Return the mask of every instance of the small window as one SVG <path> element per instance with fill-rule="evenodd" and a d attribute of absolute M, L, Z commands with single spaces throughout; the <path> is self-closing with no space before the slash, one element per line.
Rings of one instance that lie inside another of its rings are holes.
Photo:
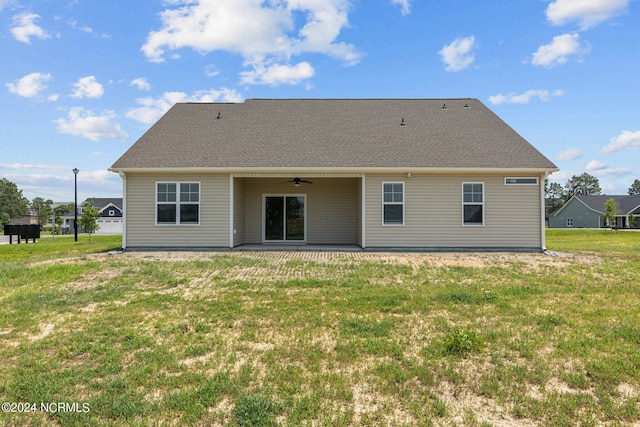
<path fill-rule="evenodd" d="M 484 225 L 484 183 L 463 183 L 463 225 L 476 226 L 480 226 Z"/>
<path fill-rule="evenodd" d="M 538 178 L 532 177 L 523 177 L 519 178 L 505 178 L 505 185 L 538 185 Z"/>
<path fill-rule="evenodd" d="M 566 225 L 567 223 L 567 227 L 573 227 L 573 218 L 567 218 Z"/>
<path fill-rule="evenodd" d="M 160 225 L 199 225 L 199 210 L 200 200 L 199 183 L 157 183 L 156 223 Z"/>
<path fill-rule="evenodd" d="M 115 216 L 115 211 L 113 210 L 109 210 L 108 213 L 109 216 Z"/>
<path fill-rule="evenodd" d="M 397 225 L 401 226 L 404 225 L 404 183 L 400 182 L 401 183 L 383 183 L 383 225 Z"/>

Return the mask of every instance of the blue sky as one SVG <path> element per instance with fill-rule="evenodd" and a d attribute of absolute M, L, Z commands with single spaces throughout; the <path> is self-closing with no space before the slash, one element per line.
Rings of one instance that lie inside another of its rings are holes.
<path fill-rule="evenodd" d="M 634 179 L 640 179 L 640 114 L 636 104 L 640 96 L 640 9 L 636 0 L 448 0 L 145 0 L 0 0 L 0 142 L 0 176 L 15 182 L 27 198 L 42 197 L 65 202 L 73 199 L 73 168 L 78 168 L 78 198 L 121 196 L 121 179 L 107 170 L 175 101 L 236 102 L 252 98 L 478 98 L 562 169 L 550 178 L 563 184 L 573 175 L 587 172 L 599 178 L 604 194 L 625 194 Z"/>

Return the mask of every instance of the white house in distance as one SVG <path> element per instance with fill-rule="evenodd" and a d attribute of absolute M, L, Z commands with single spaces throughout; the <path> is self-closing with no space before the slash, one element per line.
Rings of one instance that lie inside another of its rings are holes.
<path fill-rule="evenodd" d="M 545 247 L 544 214 L 544 179 L 558 168 L 477 99 L 254 99 L 239 103 L 177 103 L 109 168 L 123 178 L 124 210 L 123 248 L 232 248 L 247 245 L 348 245 L 374 250 L 389 248 L 428 250 L 451 249 L 540 250 Z"/>
<path fill-rule="evenodd" d="M 91 201 L 93 205 L 97 208 L 100 214 L 97 220 L 98 228 L 94 234 L 122 234 L 123 230 L 123 198 L 91 198 L 84 201 L 78 205 L 78 219 L 82 214 L 82 207 L 87 201 Z M 63 217 L 63 229 L 65 233 L 74 233 L 74 213 L 72 212 Z M 78 232 L 83 232 L 80 227 Z"/>

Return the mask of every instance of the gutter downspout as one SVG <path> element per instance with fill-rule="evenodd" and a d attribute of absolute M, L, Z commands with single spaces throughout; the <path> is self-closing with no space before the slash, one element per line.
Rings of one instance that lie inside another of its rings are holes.
<path fill-rule="evenodd" d="M 544 183 L 548 176 L 550 175 L 549 172 L 545 172 L 542 176 L 542 180 L 540 184 L 541 209 L 541 247 L 542 251 L 547 251 L 546 244 L 546 231 L 545 227 L 546 205 L 545 198 Z"/>
<path fill-rule="evenodd" d="M 123 185 L 123 218 L 122 241 L 122 250 L 126 249 L 126 240 L 127 220 L 127 216 L 128 212 L 127 207 L 127 186 L 126 173 L 120 170 L 119 175 L 122 179 Z"/>

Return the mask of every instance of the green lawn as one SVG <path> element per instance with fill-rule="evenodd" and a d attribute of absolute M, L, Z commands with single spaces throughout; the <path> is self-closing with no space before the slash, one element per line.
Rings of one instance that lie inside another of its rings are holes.
<path fill-rule="evenodd" d="M 180 425 L 285 426 L 546 425 L 550 426 L 631 425 L 640 421 L 640 232 L 591 230 L 548 230 L 547 246 L 556 256 L 537 254 L 472 253 L 431 254 L 198 252 L 194 253 L 109 252 L 120 247 L 118 236 L 82 236 L 78 244 L 69 236 L 41 239 L 37 244 L 0 245 L 0 402 L 17 403 L 0 414 L 0 425 Z M 61 410 L 43 412 L 39 404 L 62 403 Z M 23 403 L 36 404 L 29 413 L 14 413 Z"/>

